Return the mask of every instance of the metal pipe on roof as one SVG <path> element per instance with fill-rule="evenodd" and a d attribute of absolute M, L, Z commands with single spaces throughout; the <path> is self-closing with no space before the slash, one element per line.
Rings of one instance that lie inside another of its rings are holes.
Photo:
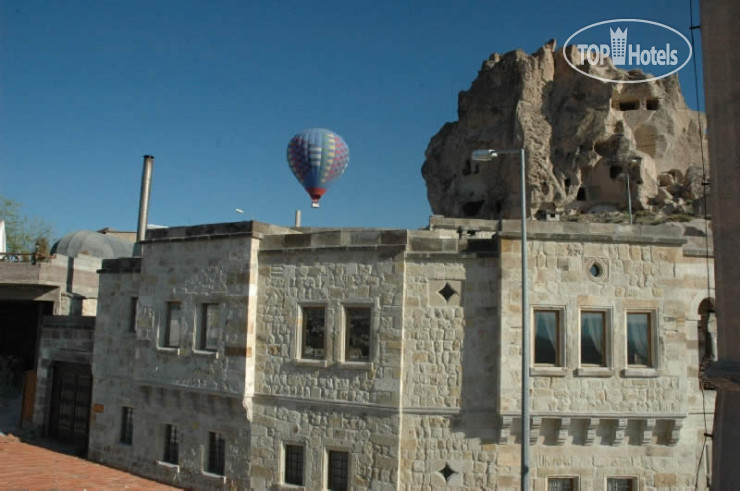
<path fill-rule="evenodd" d="M 137 233 L 137 243 L 142 242 L 145 238 L 148 219 L 148 211 L 150 195 L 153 164 L 154 157 L 150 155 L 145 155 L 144 158 L 142 178 L 141 185 L 140 198 Z"/>

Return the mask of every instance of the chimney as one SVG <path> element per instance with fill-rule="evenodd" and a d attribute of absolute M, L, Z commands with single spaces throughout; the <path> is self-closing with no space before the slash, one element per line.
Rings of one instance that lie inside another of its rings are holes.
<path fill-rule="evenodd" d="M 154 157 L 149 155 L 145 155 L 144 158 L 143 170 L 141 184 L 139 211 L 138 217 L 137 240 L 137 256 L 140 252 L 140 244 L 145 238 L 148 219 L 148 212 L 153 164 Z"/>

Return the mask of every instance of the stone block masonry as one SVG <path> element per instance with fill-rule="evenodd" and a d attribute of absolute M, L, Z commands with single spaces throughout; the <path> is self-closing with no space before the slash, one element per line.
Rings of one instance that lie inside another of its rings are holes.
<path fill-rule="evenodd" d="M 93 414 L 90 445 L 92 458 L 175 484 L 209 488 L 232 487 L 262 489 L 298 486 L 316 490 L 341 481 L 351 489 L 505 489 L 518 487 L 521 310 L 518 223 L 434 218 L 428 230 L 287 229 L 250 222 L 158 231 L 147 240 L 140 263 L 104 262 L 95 339 Z M 699 304 L 707 296 L 704 258 L 682 253 L 685 241 L 680 228 L 538 223 L 531 225 L 530 249 L 532 317 L 538 309 L 558 313 L 554 337 L 546 339 L 557 354 L 554 362 L 531 361 L 533 489 L 547 489 L 550 478 L 568 476 L 582 489 L 605 489 L 608 479 L 628 479 L 647 489 L 692 487 L 705 432 L 698 374 Z M 583 363 L 582 312 L 597 313 L 602 322 L 602 363 Z M 626 324 L 631 313 L 647 319 L 645 345 L 638 348 Z M 212 434 L 224 435 L 223 474 L 211 473 Z M 124 407 L 133 409 L 132 443 L 121 443 Z M 218 322 L 211 326 L 202 315 L 202 304 L 218 304 Z M 203 327 L 217 331 L 212 350 L 201 349 Z M 173 427 L 177 429 L 178 460 L 165 453 Z M 179 337 L 172 343 L 172 312 L 167 303 L 177 303 Z M 134 331 L 127 332 L 132 297 L 137 299 Z M 351 315 L 357 310 L 367 313 L 359 323 Z M 713 404 L 712 393 L 703 394 L 708 408 Z"/>

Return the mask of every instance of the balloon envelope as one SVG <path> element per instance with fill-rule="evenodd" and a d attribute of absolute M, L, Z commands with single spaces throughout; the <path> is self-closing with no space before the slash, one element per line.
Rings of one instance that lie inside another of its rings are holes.
<path fill-rule="evenodd" d="M 333 181 L 339 178 L 346 170 L 349 160 L 349 150 L 343 139 L 331 130 L 319 128 L 311 128 L 298 133 L 290 140 L 287 150 L 287 159 L 291 169 L 295 176 L 311 197 L 313 206 L 318 208 L 318 201 L 324 194 Z"/>

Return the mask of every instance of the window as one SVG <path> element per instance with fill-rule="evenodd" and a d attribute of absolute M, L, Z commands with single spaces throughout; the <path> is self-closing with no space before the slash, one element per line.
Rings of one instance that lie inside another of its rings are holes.
<path fill-rule="evenodd" d="M 368 307 L 358 308 L 346 308 L 346 335 L 345 360 L 349 361 L 366 362 L 370 360 L 370 337 L 371 315 L 371 309 Z"/>
<path fill-rule="evenodd" d="M 329 451 L 328 456 L 328 489 L 332 491 L 345 491 L 349 489 L 349 455 L 347 452 L 337 451 Z"/>
<path fill-rule="evenodd" d="M 301 349 L 301 358 L 308 359 L 325 359 L 325 307 L 303 307 L 303 323 Z"/>
<path fill-rule="evenodd" d="M 220 336 L 220 326 L 219 305 L 206 303 L 201 305 L 201 309 L 200 326 L 198 336 L 198 349 L 205 351 L 217 351 L 218 347 L 218 343 Z"/>
<path fill-rule="evenodd" d="M 165 428 L 164 450 L 163 461 L 171 464 L 178 465 L 179 461 L 179 437 L 177 427 L 168 423 Z"/>
<path fill-rule="evenodd" d="M 652 331 L 651 314 L 646 312 L 638 313 L 627 313 L 627 352 L 628 358 L 627 362 L 628 366 L 645 366 L 649 367 L 653 365 L 652 354 Z"/>
<path fill-rule="evenodd" d="M 225 469 L 225 440 L 223 434 L 214 432 L 209 432 L 208 461 L 207 471 L 210 473 L 220 475 L 224 475 Z"/>
<path fill-rule="evenodd" d="M 181 310 L 180 303 L 176 302 L 167 302 L 167 312 L 165 325 L 162 333 L 161 346 L 165 347 L 174 348 L 179 347 L 181 324 L 181 319 L 180 314 Z"/>
<path fill-rule="evenodd" d="M 633 491 L 637 490 L 636 482 L 634 478 L 623 478 L 611 477 L 607 479 L 607 491 Z"/>
<path fill-rule="evenodd" d="M 534 311 L 535 325 L 534 356 L 534 365 L 547 365 L 560 366 L 561 362 L 560 349 L 560 311 L 556 310 L 538 310 Z"/>
<path fill-rule="evenodd" d="M 122 409 L 121 427 L 120 438 L 120 443 L 131 445 L 133 438 L 133 408 L 124 406 Z"/>
<path fill-rule="evenodd" d="M 581 311 L 581 350 L 580 361 L 581 365 L 602 366 L 606 366 L 607 355 L 606 344 L 606 317 L 604 312 L 586 311 Z"/>
<path fill-rule="evenodd" d="M 285 444 L 284 469 L 284 483 L 303 486 L 304 480 L 304 447 L 299 445 L 295 445 Z"/>
<path fill-rule="evenodd" d="M 553 477 L 547 479 L 548 485 L 548 491 L 577 491 L 576 482 L 576 478 L 572 477 Z"/>
<path fill-rule="evenodd" d="M 130 300 L 129 310 L 129 314 L 128 331 L 131 332 L 135 332 L 136 323 L 137 309 L 138 297 L 131 297 Z"/>

